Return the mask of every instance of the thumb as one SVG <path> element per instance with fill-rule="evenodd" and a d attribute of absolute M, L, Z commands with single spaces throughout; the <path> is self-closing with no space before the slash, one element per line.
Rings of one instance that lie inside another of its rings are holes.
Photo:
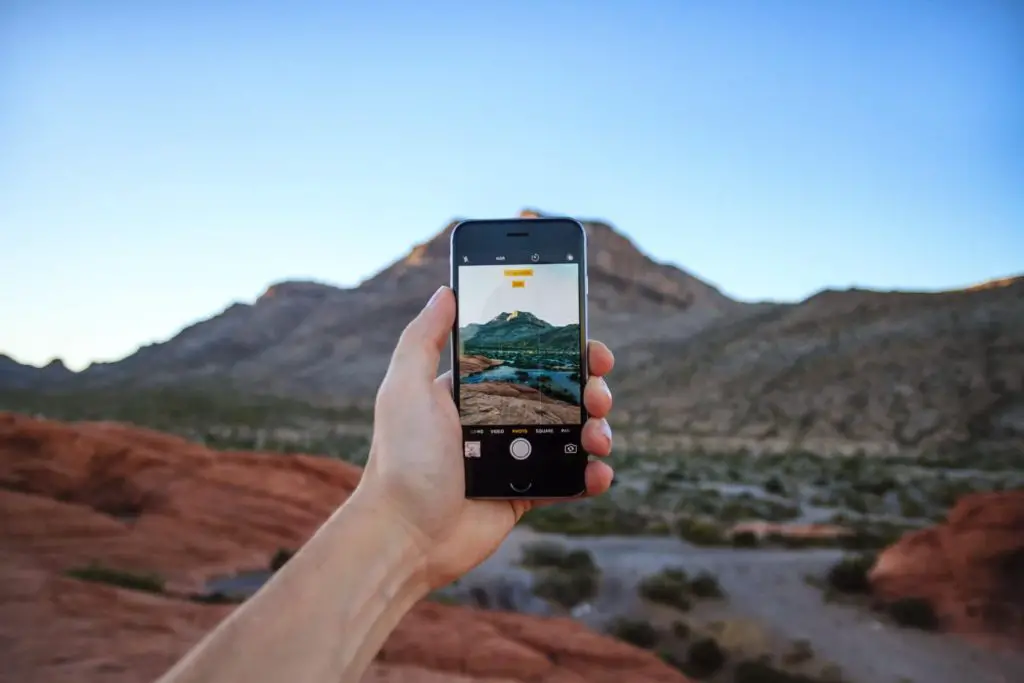
<path fill-rule="evenodd" d="M 394 374 L 406 381 L 433 381 L 437 373 L 440 357 L 455 323 L 456 307 L 454 294 L 450 288 L 442 286 L 434 294 L 423 309 L 407 326 L 401 335 L 392 358 L 389 374 Z"/>

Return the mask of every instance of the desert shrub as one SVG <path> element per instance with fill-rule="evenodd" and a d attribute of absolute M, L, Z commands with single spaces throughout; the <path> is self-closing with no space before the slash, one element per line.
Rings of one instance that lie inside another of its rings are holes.
<path fill-rule="evenodd" d="M 772 476 L 765 481 L 763 489 L 767 492 L 776 495 L 785 495 L 786 489 L 781 480 L 777 476 Z"/>
<path fill-rule="evenodd" d="M 81 580 L 102 583 L 127 589 L 155 593 L 164 593 L 164 579 L 154 574 L 142 574 L 106 567 L 95 563 L 84 567 L 70 569 L 65 574 L 70 577 Z"/>
<path fill-rule="evenodd" d="M 283 548 L 279 548 L 272 557 L 269 566 L 271 571 L 275 572 L 282 568 L 294 555 L 295 551 Z"/>
<path fill-rule="evenodd" d="M 700 598 L 719 598 L 724 596 L 724 592 L 715 576 L 707 572 L 700 572 L 694 579 L 690 581 L 689 588 L 693 595 Z"/>
<path fill-rule="evenodd" d="M 894 621 L 901 626 L 931 631 L 937 630 L 939 626 L 939 620 L 930 602 L 922 598 L 910 597 L 897 600 L 887 604 L 885 610 Z"/>
<path fill-rule="evenodd" d="M 688 647 L 684 672 L 693 677 L 701 678 L 709 676 L 717 672 L 725 664 L 726 658 L 725 653 L 714 638 L 706 637 L 694 642 Z"/>
<path fill-rule="evenodd" d="M 685 518 L 678 521 L 676 529 L 677 533 L 682 539 L 699 546 L 716 546 L 726 544 L 728 540 L 722 529 L 712 522 L 689 518 Z"/>
<path fill-rule="evenodd" d="M 826 578 L 828 586 L 837 591 L 850 594 L 866 593 L 870 591 L 870 583 L 868 575 L 875 562 L 875 556 L 870 554 L 863 554 L 843 558 L 829 569 Z"/>
<path fill-rule="evenodd" d="M 606 629 L 609 635 L 641 648 L 650 649 L 656 645 L 659 639 L 659 634 L 653 625 L 647 621 L 622 617 L 612 620 Z"/>
<path fill-rule="evenodd" d="M 757 534 L 751 531 L 740 531 L 732 535 L 732 543 L 734 547 L 741 548 L 751 548 L 758 547 L 759 541 Z"/>
<path fill-rule="evenodd" d="M 572 571 L 587 572 L 597 572 L 597 566 L 592 555 L 589 551 L 582 549 L 577 549 L 570 551 L 566 556 L 562 568 Z"/>
<path fill-rule="evenodd" d="M 523 545 L 521 563 L 524 567 L 561 567 L 568 553 L 566 549 L 557 543 L 544 541 Z"/>
<path fill-rule="evenodd" d="M 543 541 L 525 545 L 523 549 L 521 564 L 526 567 L 535 568 L 552 568 L 570 571 L 587 572 L 597 572 L 597 566 L 591 553 L 584 549 L 569 550 L 554 542 Z"/>
<path fill-rule="evenodd" d="M 534 580 L 533 591 L 538 596 L 566 608 L 571 608 L 595 596 L 599 585 L 599 570 L 590 553 L 582 549 L 569 551 L 556 543 L 542 542 L 527 545 L 523 549 L 522 565 L 541 570 Z"/>
<path fill-rule="evenodd" d="M 538 574 L 534 579 L 533 592 L 537 596 L 566 608 L 572 608 L 595 596 L 598 588 L 598 574 L 593 571 L 582 570 L 572 571 L 553 569 Z"/>
<path fill-rule="evenodd" d="M 647 577 L 640 583 L 639 592 L 642 597 L 653 602 L 670 606 L 683 611 L 690 610 L 691 602 L 688 596 L 690 587 L 687 573 L 681 568 L 668 568 L 656 574 Z"/>
<path fill-rule="evenodd" d="M 769 535 L 769 540 L 773 543 L 780 545 L 788 549 L 801 549 L 844 546 L 843 536 L 836 537 L 828 536 L 804 536 L 776 533 Z"/>
<path fill-rule="evenodd" d="M 677 638 L 685 640 L 691 635 L 692 630 L 688 623 L 680 620 L 672 621 L 671 629 L 673 635 Z"/>
<path fill-rule="evenodd" d="M 571 506 L 551 506 L 535 508 L 527 513 L 523 518 L 523 523 L 538 531 L 571 535 L 622 535 L 665 534 L 664 528 L 652 528 L 651 520 L 636 511 L 623 508 L 608 497 L 602 497 L 580 502 Z"/>

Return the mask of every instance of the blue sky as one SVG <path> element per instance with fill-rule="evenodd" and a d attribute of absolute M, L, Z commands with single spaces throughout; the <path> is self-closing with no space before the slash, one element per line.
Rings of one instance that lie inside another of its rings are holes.
<path fill-rule="evenodd" d="M 555 326 L 561 326 L 579 323 L 579 281 L 578 264 L 546 264 L 532 267 L 516 267 L 510 269 L 521 271 L 527 269 L 534 271 L 527 277 L 511 277 L 506 275 L 507 266 L 501 265 L 491 265 L 463 266 L 459 268 L 459 325 L 463 326 L 475 323 L 486 323 L 501 313 L 516 311 L 526 311 Z M 511 283 L 517 280 L 523 283 L 522 287 L 514 288 Z"/>
<path fill-rule="evenodd" d="M 441 228 L 452 216 L 506 217 L 526 207 L 610 220 L 655 258 L 680 264 L 742 299 L 799 299 L 824 287 L 945 288 L 1024 271 L 1024 8 L 1014 0 L 858 2 L 742 2 L 557 0 L 506 2 L 168 2 L 8 0 L 0 11 L 0 351 L 37 364 L 59 355 L 74 367 L 127 354 L 237 300 L 254 300 L 272 281 L 306 277 L 339 284 L 356 284 Z"/>

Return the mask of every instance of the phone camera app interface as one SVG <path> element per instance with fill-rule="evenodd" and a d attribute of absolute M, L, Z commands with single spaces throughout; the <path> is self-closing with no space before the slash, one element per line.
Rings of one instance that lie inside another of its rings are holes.
<path fill-rule="evenodd" d="M 459 298 L 458 361 L 461 422 L 466 427 L 580 426 L 582 421 L 581 400 L 581 361 L 579 267 L 577 263 L 459 266 Z M 565 444 L 565 453 L 576 453 L 576 444 Z M 524 445 L 513 457 L 525 451 Z"/>

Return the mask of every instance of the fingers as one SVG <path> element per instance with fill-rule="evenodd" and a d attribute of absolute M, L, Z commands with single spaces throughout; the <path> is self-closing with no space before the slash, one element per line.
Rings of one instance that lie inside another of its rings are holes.
<path fill-rule="evenodd" d="M 611 351 L 606 345 L 599 341 L 593 340 L 588 340 L 588 367 L 590 375 L 604 376 L 610 373 L 614 366 L 614 356 Z"/>
<path fill-rule="evenodd" d="M 398 375 L 402 383 L 433 381 L 436 374 L 441 355 L 454 323 L 456 308 L 454 294 L 448 287 L 441 287 L 435 293 L 425 307 L 407 326 L 400 337 L 392 358 L 388 373 Z"/>
<path fill-rule="evenodd" d="M 607 421 L 602 418 L 592 418 L 587 421 L 582 430 L 582 445 L 584 450 L 589 454 L 602 457 L 609 455 L 612 449 L 612 434 L 611 429 Z"/>
<path fill-rule="evenodd" d="M 593 496 L 600 495 L 608 491 L 614 478 L 614 472 L 612 468 L 604 462 L 600 461 L 589 461 L 585 474 L 586 480 L 586 496 Z"/>
<path fill-rule="evenodd" d="M 590 416 L 601 418 L 606 417 L 611 410 L 613 402 L 612 395 L 607 384 L 603 378 L 599 376 L 592 376 L 588 380 L 584 388 L 583 398 L 585 408 Z"/>

